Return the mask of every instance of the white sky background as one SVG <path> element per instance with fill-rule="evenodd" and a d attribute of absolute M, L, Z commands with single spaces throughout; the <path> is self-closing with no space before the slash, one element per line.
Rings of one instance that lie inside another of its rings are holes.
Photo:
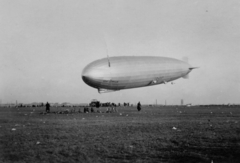
<path fill-rule="evenodd" d="M 22 0 L 16 1 L 0 0 L 0 70 L 1 74 L 0 85 L 0 96 L 2 103 L 19 101 L 24 103 L 35 102 L 70 102 L 74 103 L 89 102 L 93 99 L 97 99 L 103 102 L 129 102 L 134 104 L 138 102 L 151 104 L 158 100 L 158 104 L 164 104 L 165 98 L 168 104 L 179 104 L 182 98 L 185 103 L 202 104 L 214 104 L 240 103 L 240 1 L 222 0 L 164 0 L 159 1 L 151 0 L 132 0 L 120 1 L 113 0 L 89 1 L 69 0 L 65 1 L 61 0 Z M 178 59 L 187 56 L 191 65 L 201 67 L 190 72 L 190 80 L 180 79 L 176 80 L 174 85 L 169 84 L 118 91 L 113 93 L 99 94 L 96 89 L 90 87 L 82 81 L 81 74 L 84 67 L 92 61 L 106 57 L 107 47 L 109 56 L 124 56 L 128 55 L 143 56 L 164 56 Z"/>

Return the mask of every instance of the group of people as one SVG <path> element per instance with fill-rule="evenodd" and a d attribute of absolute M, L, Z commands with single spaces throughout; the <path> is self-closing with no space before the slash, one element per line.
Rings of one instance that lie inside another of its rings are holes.
<path fill-rule="evenodd" d="M 49 113 L 50 113 L 50 105 L 47 101 L 46 106 L 46 112 Z M 139 101 L 137 105 L 137 110 L 140 111 L 141 111 L 141 104 Z M 109 111 L 113 112 L 117 112 L 116 108 L 110 108 L 112 109 L 107 109 L 107 111 L 108 111 L 111 112 Z M 93 108 L 90 109 L 92 109 L 91 112 L 94 112 Z M 85 109 L 85 108 L 84 107 L 84 109 Z M 84 111 L 85 113 L 85 110 Z"/>

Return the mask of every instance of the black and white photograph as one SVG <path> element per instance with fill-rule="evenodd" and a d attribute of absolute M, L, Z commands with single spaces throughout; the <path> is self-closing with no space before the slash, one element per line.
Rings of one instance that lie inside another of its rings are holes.
<path fill-rule="evenodd" d="M 100 162 L 112 163 L 117 162 L 134 163 L 240 163 L 240 1 L 234 0 L 97 0 L 0 0 L 0 156 L 0 163 L 96 163 Z"/>

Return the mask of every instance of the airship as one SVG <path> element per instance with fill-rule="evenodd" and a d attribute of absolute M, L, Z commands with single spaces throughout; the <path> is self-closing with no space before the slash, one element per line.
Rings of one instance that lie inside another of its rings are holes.
<path fill-rule="evenodd" d="M 197 67 L 192 67 L 186 60 L 184 61 L 172 58 L 155 56 L 117 56 L 113 57 L 108 57 L 94 61 L 90 63 L 83 69 L 82 74 L 82 78 L 85 83 L 90 86 L 97 89 L 99 93 L 104 93 L 116 91 L 141 87 L 152 86 L 160 84 L 165 84 L 173 81 L 182 77 L 184 78 L 188 78 L 188 74 Z"/>

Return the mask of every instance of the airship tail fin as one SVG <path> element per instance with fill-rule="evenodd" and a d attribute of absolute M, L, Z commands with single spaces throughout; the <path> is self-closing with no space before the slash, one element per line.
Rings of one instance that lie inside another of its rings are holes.
<path fill-rule="evenodd" d="M 189 79 L 189 73 L 184 76 L 181 78 L 188 79 Z M 190 72 L 191 70 L 199 68 L 200 67 L 189 67 Z"/>
<path fill-rule="evenodd" d="M 199 68 L 200 67 L 190 67 L 189 70 L 191 70 Z"/>

